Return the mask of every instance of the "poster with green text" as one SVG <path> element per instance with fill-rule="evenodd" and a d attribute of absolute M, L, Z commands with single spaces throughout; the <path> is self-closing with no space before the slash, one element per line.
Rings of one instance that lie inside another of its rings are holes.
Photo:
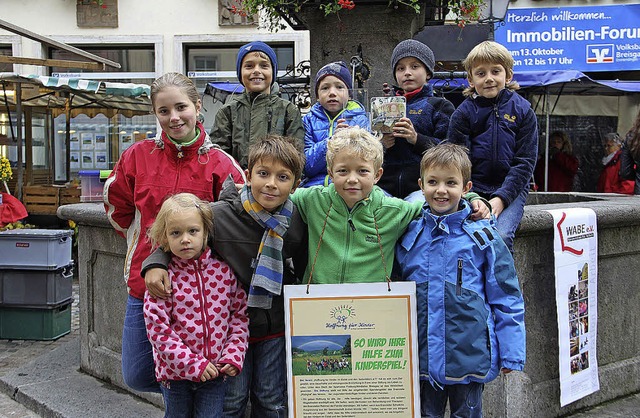
<path fill-rule="evenodd" d="M 414 282 L 393 282 L 326 285 L 310 285 L 284 286 L 289 412 L 289 417 L 328 417 L 335 418 L 380 416 L 403 418 L 420 416 L 415 288 Z"/>

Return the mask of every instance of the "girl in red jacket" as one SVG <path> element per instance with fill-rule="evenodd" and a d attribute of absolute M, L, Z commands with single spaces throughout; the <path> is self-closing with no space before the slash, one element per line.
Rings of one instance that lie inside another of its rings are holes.
<path fill-rule="evenodd" d="M 202 106 L 199 94 L 193 82 L 180 73 L 167 73 L 154 81 L 151 86 L 151 100 L 154 112 L 162 131 L 156 138 L 136 142 L 121 155 L 104 187 L 104 201 L 108 219 L 116 231 L 127 240 L 127 250 L 124 265 L 124 278 L 127 284 L 128 296 L 124 321 L 122 343 L 122 370 L 124 382 L 134 390 L 161 392 L 153 370 L 152 348 L 147 338 L 143 314 L 143 301 L 146 283 L 140 273 L 142 261 L 151 254 L 150 244 L 144 237 L 153 222 L 163 201 L 170 195 L 189 192 L 208 202 L 217 200 L 225 180 L 231 175 L 236 183 L 244 183 L 244 174 L 235 160 L 231 156 L 214 146 L 198 118 Z M 168 287 L 165 293 L 170 294 Z"/>
<path fill-rule="evenodd" d="M 168 198 L 163 204 L 149 233 L 151 244 L 173 254 L 168 270 L 172 291 L 171 297 L 167 299 L 157 299 L 146 292 L 144 303 L 144 314 L 148 336 L 153 348 L 156 378 L 160 382 L 165 405 L 166 417 L 180 416 L 217 417 L 222 416 L 225 387 L 224 375 L 235 376 L 241 371 L 247 347 L 248 331 L 248 319 L 246 315 L 246 294 L 236 280 L 234 273 L 226 263 L 212 254 L 206 243 L 213 224 L 213 214 L 209 205 L 191 193 L 181 193 Z"/>

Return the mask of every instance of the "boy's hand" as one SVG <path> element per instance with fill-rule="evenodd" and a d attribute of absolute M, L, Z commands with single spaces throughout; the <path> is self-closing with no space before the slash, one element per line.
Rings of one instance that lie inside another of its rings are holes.
<path fill-rule="evenodd" d="M 147 271 L 144 278 L 146 287 L 149 292 L 149 294 L 157 299 L 165 299 L 172 295 L 171 284 L 168 275 L 167 270 L 160 268 L 152 268 Z"/>
<path fill-rule="evenodd" d="M 482 199 L 478 199 L 470 202 L 472 209 L 471 219 L 475 221 L 482 219 L 490 219 L 491 211 Z"/>
<path fill-rule="evenodd" d="M 395 137 L 391 134 L 384 134 L 381 140 L 383 146 L 385 150 L 390 148 L 394 146 L 395 144 Z"/>
<path fill-rule="evenodd" d="M 497 197 L 495 197 L 488 200 L 491 205 L 495 218 L 497 219 L 501 213 L 505 208 L 504 202 L 503 202 L 501 198 Z"/>
<path fill-rule="evenodd" d="M 217 378 L 219 374 L 218 370 L 212 363 L 208 363 L 204 371 L 201 376 L 201 381 L 203 382 Z"/>
<path fill-rule="evenodd" d="M 347 119 L 343 118 L 337 120 L 336 130 L 339 129 L 348 128 L 351 126 L 347 123 Z"/>
<path fill-rule="evenodd" d="M 415 144 L 417 140 L 417 133 L 410 119 L 406 117 L 403 117 L 393 125 L 393 136 L 403 138 L 407 140 L 411 144 Z"/>
<path fill-rule="evenodd" d="M 507 374 L 511 373 L 513 369 L 503 368 L 502 367 L 501 372 L 506 375 Z"/>
<path fill-rule="evenodd" d="M 232 377 L 237 375 L 240 371 L 235 366 L 230 364 L 226 364 L 222 365 L 223 364 L 218 364 L 217 366 L 219 369 L 220 373 L 222 373 Z"/>

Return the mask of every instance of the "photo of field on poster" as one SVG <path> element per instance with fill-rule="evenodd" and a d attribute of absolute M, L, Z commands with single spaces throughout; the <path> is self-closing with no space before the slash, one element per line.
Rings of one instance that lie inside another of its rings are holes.
<path fill-rule="evenodd" d="M 348 374 L 352 374 L 351 363 L 351 335 L 320 335 L 318 336 L 294 336 L 291 338 L 292 354 L 292 371 L 294 376 L 301 375 L 327 375 Z"/>

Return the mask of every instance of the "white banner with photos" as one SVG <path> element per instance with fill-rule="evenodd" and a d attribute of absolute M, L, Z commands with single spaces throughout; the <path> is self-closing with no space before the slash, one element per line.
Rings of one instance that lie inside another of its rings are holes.
<path fill-rule="evenodd" d="M 561 407 L 599 390 L 599 384 L 596 341 L 597 337 L 597 222 L 594 210 L 583 208 L 568 208 L 548 211 L 553 217 L 557 315 L 558 321 L 560 397 Z"/>

